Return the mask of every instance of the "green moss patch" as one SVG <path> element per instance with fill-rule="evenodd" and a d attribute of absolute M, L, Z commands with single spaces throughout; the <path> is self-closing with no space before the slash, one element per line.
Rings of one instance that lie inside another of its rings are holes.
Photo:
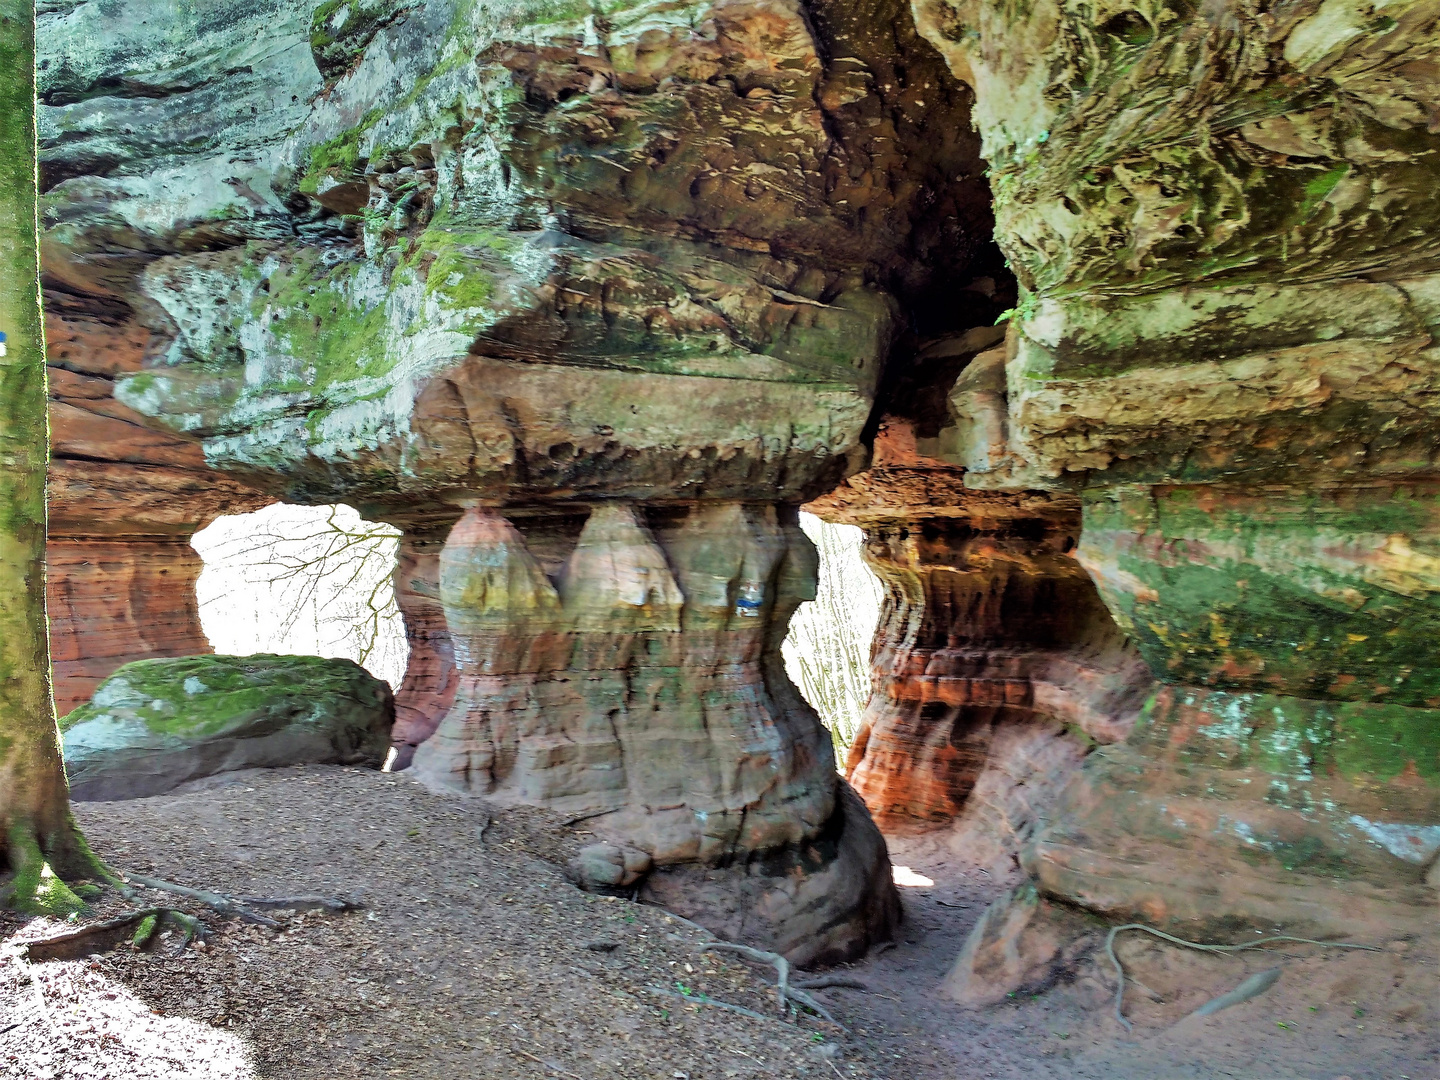
<path fill-rule="evenodd" d="M 89 721 L 117 717 L 140 720 L 152 734 L 191 738 L 216 734 L 264 713 L 293 713 L 323 699 L 352 698 L 367 706 L 379 706 L 385 697 L 381 684 L 350 661 L 308 656 L 258 655 L 243 657 L 213 655 L 145 660 L 124 665 L 101 684 L 90 702 L 67 715 L 59 722 L 63 733 Z"/>
<path fill-rule="evenodd" d="M 295 261 L 271 273 L 269 293 L 257 293 L 251 307 L 257 320 L 268 310 L 272 313 L 271 330 L 293 356 L 310 366 L 306 383 L 320 390 L 359 378 L 383 376 L 395 366 L 386 349 L 386 308 L 384 302 L 367 305 L 356 298 L 353 285 L 354 265 L 326 266 L 315 252 L 302 249 Z"/>
<path fill-rule="evenodd" d="M 1440 791 L 1440 709 L 1416 709 L 1391 704 L 1319 701 L 1283 695 L 1173 689 L 1156 694 L 1146 703 L 1135 737 L 1136 743 L 1173 753 L 1187 766 L 1239 771 L 1256 770 L 1297 785 L 1331 774 L 1365 787 L 1400 780 Z"/>
<path fill-rule="evenodd" d="M 1440 514 L 1440 495 L 1404 485 L 1338 493 L 1280 491 L 1261 497 L 1188 488 L 1118 497 L 1106 494 L 1087 497 L 1083 522 L 1089 546 L 1113 552 L 1118 575 L 1102 574 L 1099 583 L 1108 605 L 1123 622 L 1153 670 L 1169 681 L 1334 700 L 1369 701 L 1424 708 L 1440 705 L 1440 665 L 1435 662 L 1440 633 L 1440 601 L 1422 576 Z"/>

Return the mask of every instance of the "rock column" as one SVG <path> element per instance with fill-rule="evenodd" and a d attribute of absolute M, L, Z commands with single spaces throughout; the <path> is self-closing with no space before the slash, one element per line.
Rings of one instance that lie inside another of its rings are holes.
<path fill-rule="evenodd" d="M 726 501 L 654 508 L 608 500 L 593 505 L 577 536 L 566 537 L 566 520 L 542 516 L 507 518 L 497 509 L 472 505 L 450 532 L 439 561 L 440 592 L 459 676 L 454 702 L 434 736 L 414 753 L 416 774 L 434 785 L 588 817 L 631 872 L 611 879 L 582 858 L 581 873 L 590 887 L 629 885 L 639 868 L 657 867 L 649 885 L 668 906 L 749 938 L 763 938 L 802 962 L 856 955 L 874 935 L 887 932 L 896 910 L 883 844 L 869 819 L 841 793 L 828 734 L 783 673 L 778 647 L 795 606 L 814 595 L 816 556 L 791 507 Z M 728 911 L 707 910 L 709 893 L 690 879 L 708 872 L 725 875 Z M 808 884 L 799 885 L 775 865 L 813 848 Z"/>
<path fill-rule="evenodd" d="M 885 600 L 872 652 L 873 693 L 847 760 L 847 776 L 886 830 L 953 828 L 955 845 L 965 860 L 1006 865 L 1093 746 L 1125 739 L 1153 681 L 1143 662 L 1109 615 L 1091 579 L 1074 555 L 1080 529 L 1080 502 L 1072 496 L 1047 492 L 1003 493 L 966 490 L 963 469 L 917 452 L 910 423 L 891 416 L 881 431 L 875 466 L 807 508 L 827 518 L 865 528 L 865 561 L 885 586 Z"/>

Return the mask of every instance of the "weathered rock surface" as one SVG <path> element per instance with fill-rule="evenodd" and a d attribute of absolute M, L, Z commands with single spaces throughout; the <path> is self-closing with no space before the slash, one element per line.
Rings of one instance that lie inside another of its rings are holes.
<path fill-rule="evenodd" d="M 1062 977 L 1073 976 L 1076 960 L 1096 947 L 1100 935 L 1080 916 L 1041 897 L 1033 884 L 1027 883 L 1002 894 L 984 912 L 972 930 L 942 988 L 945 994 L 965 1008 L 978 1008 L 998 1004 L 1022 994 L 1040 994 Z"/>
<path fill-rule="evenodd" d="M 416 747 L 431 736 L 453 703 L 458 683 L 453 647 L 439 592 L 439 557 L 451 523 L 447 523 L 436 532 L 411 523 L 399 546 L 395 578 L 395 598 L 403 616 L 409 652 L 404 680 L 396 690 L 396 722 L 393 734 L 397 755 L 392 767 L 398 770 L 409 767 Z"/>
<path fill-rule="evenodd" d="M 401 692 L 400 739 L 408 749 L 439 728 L 415 759 L 431 780 L 511 798 L 613 810 L 604 827 L 663 866 L 781 858 L 842 827 L 868 900 L 838 903 L 830 951 L 860 948 L 894 910 L 880 838 L 840 812 L 824 733 L 781 672 L 776 646 L 813 570 L 789 539 L 795 507 L 859 465 L 879 374 L 907 304 L 996 269 L 977 140 L 966 122 L 971 98 L 892 1 L 860 6 L 775 0 L 624 4 L 601 13 L 516 0 L 497 7 L 460 0 L 332 5 L 273 0 L 192 10 L 77 3 L 44 16 L 46 231 L 51 287 L 122 304 L 151 335 L 142 367 L 119 378 L 115 397 L 152 427 L 201 444 L 206 464 L 291 502 L 347 501 L 406 530 L 400 592 L 417 661 Z M 451 597 L 446 571 L 476 558 L 471 579 L 505 578 Z M 747 552 L 734 567 L 706 547 L 709 524 Z M 631 595 L 641 574 L 657 583 L 635 615 Z"/>
<path fill-rule="evenodd" d="M 996 195 L 997 234 L 1022 287 L 1005 347 L 980 355 L 956 381 L 930 452 L 965 469 L 969 487 L 1075 490 L 1084 501 L 1080 557 L 1116 620 L 1162 683 L 1130 742 L 1093 753 L 1041 828 L 1026 861 L 1048 893 L 1114 916 L 1220 927 L 1250 923 L 1338 934 L 1416 925 L 1424 856 L 1440 824 L 1435 715 L 1431 499 L 1435 466 L 1436 284 L 1440 253 L 1434 231 L 1440 5 L 1408 2 L 1368 19 L 1346 3 L 1141 9 L 1105 15 L 1062 1 L 1017 8 L 982 1 L 916 0 L 917 23 L 977 93 L 976 113 Z"/>
<path fill-rule="evenodd" d="M 165 793 L 187 781 L 233 770 L 301 764 L 342 764 L 380 766 L 388 753 L 395 706 L 389 687 L 349 660 L 294 656 L 257 655 L 248 657 L 204 656 L 147 660 L 127 664 L 102 682 L 91 701 L 62 719 L 63 750 L 73 799 L 90 800 L 136 798 Z"/>
<path fill-rule="evenodd" d="M 1111 619 L 1091 579 L 1073 555 L 1080 532 L 1080 500 L 1061 492 L 996 493 L 966 489 L 963 470 L 919 453 L 916 429 L 923 422 L 891 415 L 877 437 L 875 465 L 806 508 L 832 520 L 861 525 L 866 531 L 865 559 L 887 591 L 872 653 L 874 692 L 849 755 L 846 775 L 886 829 L 950 827 L 954 845 L 979 865 L 1009 864 L 1093 746 L 1125 739 L 1153 681 L 1144 663 Z"/>
<path fill-rule="evenodd" d="M 130 660 L 193 655 L 211 650 L 199 620 L 194 588 L 202 565 L 188 538 L 220 514 L 249 512 L 273 500 L 242 482 L 208 468 L 197 443 L 145 427 L 143 418 L 113 398 L 116 375 L 140 369 L 150 336 L 124 304 L 110 298 L 82 297 L 53 286 L 46 296 L 51 439 L 47 565 L 47 597 L 57 713 L 63 716 L 87 701 L 104 678 Z"/>
<path fill-rule="evenodd" d="M 780 669 L 777 644 L 814 575 L 794 511 L 876 459 L 825 501 L 827 517 L 861 523 L 890 596 L 876 654 L 877 691 L 849 773 L 873 811 L 893 822 L 959 821 L 977 847 L 1027 844 L 1026 860 L 1046 894 L 1116 916 L 1328 928 L 1352 910 L 1397 927 L 1411 919 L 1440 812 L 1434 664 L 1439 236 L 1440 5 L 1408 0 L 1372 12 L 1341 0 L 1098 11 L 1069 1 L 915 0 L 913 23 L 893 1 L 694 0 L 581 9 L 530 2 L 217 0 L 206 9 L 86 1 L 48 6 L 41 22 L 47 295 L 77 345 L 56 363 L 57 493 L 78 508 L 55 537 L 113 537 L 116 571 L 71 572 L 69 664 L 124 651 L 80 639 L 110 582 L 156 580 L 148 569 L 213 510 L 255 497 L 352 504 L 405 530 L 399 591 L 414 649 L 396 737 L 431 784 L 598 817 L 587 880 L 643 889 L 680 911 L 811 960 L 847 957 L 887 930 L 895 908 L 881 838 L 829 767 L 828 739 Z M 166 611 L 140 619 L 179 645 L 190 623 L 174 568 Z M 996 254 L 972 104 L 994 188 Z"/>
<path fill-rule="evenodd" d="M 644 867 L 677 868 L 659 888 L 668 906 L 787 952 L 798 962 L 853 957 L 898 914 L 880 835 L 865 814 L 847 813 L 838 798 L 829 736 L 783 672 L 778 647 L 795 606 L 814 595 L 816 555 L 791 509 L 783 520 L 773 507 L 713 502 L 654 510 L 614 501 L 595 505 L 579 520 L 548 515 L 510 521 L 491 508 L 472 506 L 452 529 L 439 560 L 439 587 L 459 677 L 453 703 L 434 735 L 415 751 L 413 770 L 431 785 L 484 795 L 492 800 L 543 805 L 578 818 L 611 842 L 574 872 L 589 885 L 612 889 L 637 883 L 640 862 L 607 857 L 623 848 L 642 854 Z"/>

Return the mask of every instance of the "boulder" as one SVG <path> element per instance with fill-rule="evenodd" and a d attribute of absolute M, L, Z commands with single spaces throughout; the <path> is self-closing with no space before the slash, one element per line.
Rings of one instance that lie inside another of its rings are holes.
<path fill-rule="evenodd" d="M 1033 884 L 1028 882 L 997 897 L 974 926 L 943 986 L 943 992 L 963 1008 L 974 1009 L 1001 1003 L 1022 994 L 1037 994 L 1074 974 L 1077 961 L 1099 944 L 1099 934 L 1083 917 L 1042 898 Z"/>
<path fill-rule="evenodd" d="M 395 704 L 389 686 L 350 660 L 261 654 L 247 657 L 199 656 L 138 661 L 123 666 L 101 684 L 90 701 L 61 720 L 65 760 L 73 799 L 94 801 L 145 797 L 164 793 L 189 780 L 240 769 L 305 764 L 381 765 L 388 751 Z"/>

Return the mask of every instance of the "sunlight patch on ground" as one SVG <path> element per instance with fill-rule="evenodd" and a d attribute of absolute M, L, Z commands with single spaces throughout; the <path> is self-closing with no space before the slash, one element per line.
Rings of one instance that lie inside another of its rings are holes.
<path fill-rule="evenodd" d="M 935 883 L 932 879 L 914 871 L 909 866 L 895 865 L 892 867 L 894 883 L 898 886 L 907 887 L 933 887 Z"/>
<path fill-rule="evenodd" d="M 0 1078 L 11 1080 L 68 1080 L 85 1077 L 131 1080 L 252 1080 L 256 1076 L 252 1050 L 242 1037 L 189 1019 L 159 1015 L 125 986 L 110 979 L 92 960 L 58 961 L 32 965 L 21 958 L 19 934 L 0 944 Z M 26 937 L 43 936 L 59 927 L 39 920 L 22 931 Z"/>

